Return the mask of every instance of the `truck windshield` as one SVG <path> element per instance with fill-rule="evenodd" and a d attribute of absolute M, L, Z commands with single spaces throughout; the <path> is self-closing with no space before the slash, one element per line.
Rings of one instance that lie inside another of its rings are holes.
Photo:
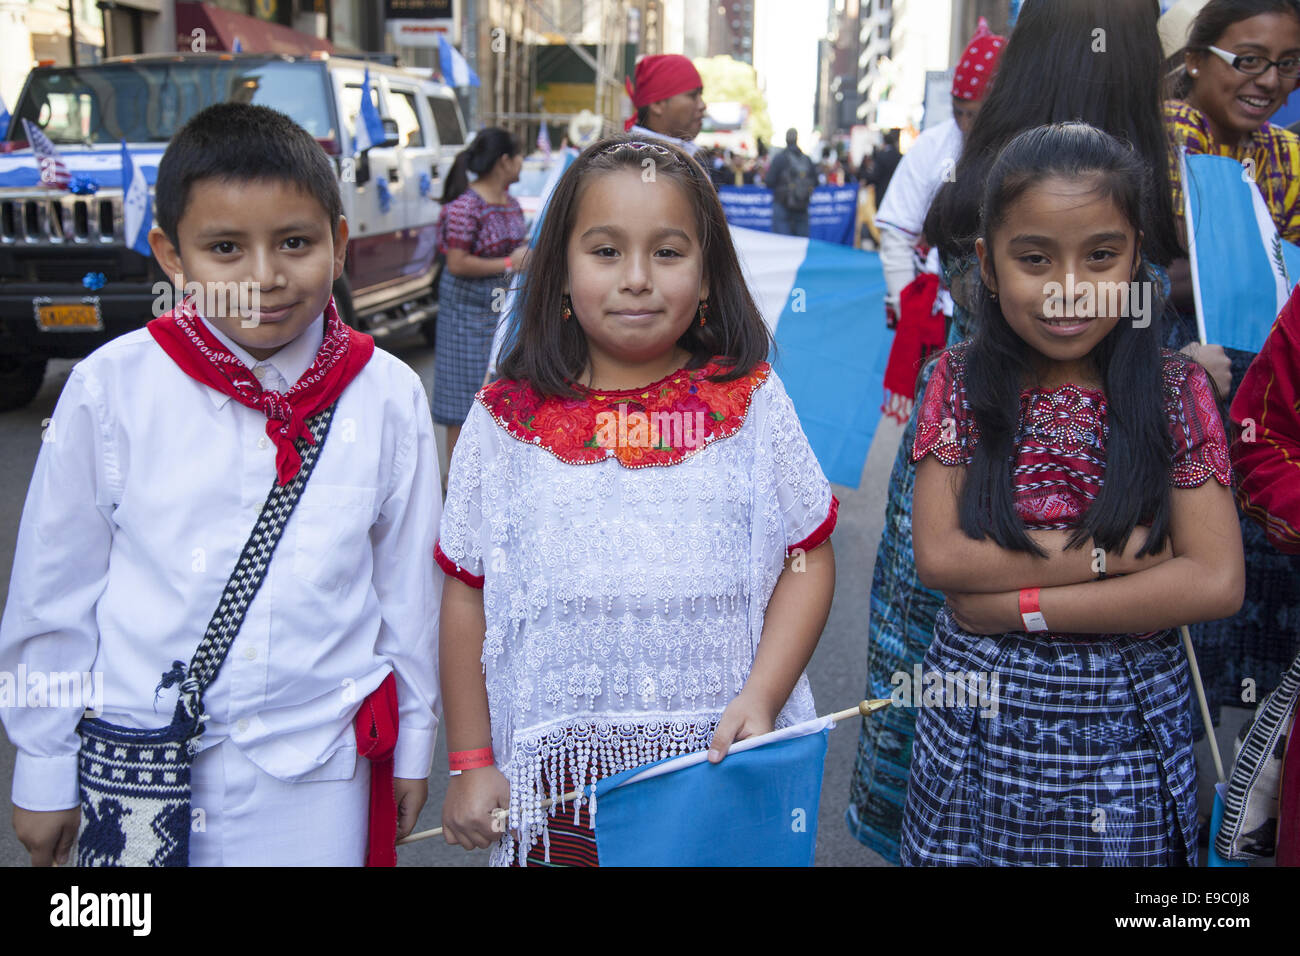
<path fill-rule="evenodd" d="M 189 60 L 156 62 L 110 63 L 84 67 L 34 71 L 14 111 L 13 138 L 25 139 L 21 118 L 36 122 L 55 143 L 165 142 L 198 111 L 214 103 L 233 101 L 263 105 L 285 112 L 317 139 L 336 138 L 334 118 L 322 62 L 249 59 L 217 60 L 206 61 Z"/>

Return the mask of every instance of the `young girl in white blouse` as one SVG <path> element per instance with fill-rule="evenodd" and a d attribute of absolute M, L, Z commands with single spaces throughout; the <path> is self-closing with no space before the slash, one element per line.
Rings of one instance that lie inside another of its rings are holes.
<path fill-rule="evenodd" d="M 501 364 L 502 378 L 479 392 L 454 453 L 436 557 L 446 573 L 439 656 L 452 777 L 442 813 L 447 841 L 470 849 L 495 845 L 492 863 L 597 864 L 594 841 L 583 800 L 548 815 L 541 801 L 634 766 L 706 747 L 721 761 L 732 742 L 815 716 L 805 670 L 825 623 L 835 582 L 830 536 L 838 507 L 778 377 L 766 362 L 771 338 L 745 285 L 720 204 L 701 167 L 674 146 L 619 138 L 587 148 L 557 185 L 521 295 L 519 336 Z M 509 807 L 508 828 L 494 822 L 493 810 Z"/>

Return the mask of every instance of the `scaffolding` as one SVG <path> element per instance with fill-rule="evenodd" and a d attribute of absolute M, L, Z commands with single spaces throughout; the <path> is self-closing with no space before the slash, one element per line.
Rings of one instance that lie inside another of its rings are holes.
<path fill-rule="evenodd" d="M 537 85 L 537 51 L 542 46 L 565 45 L 595 76 L 590 104 L 585 107 L 602 120 L 602 135 L 621 130 L 624 106 L 623 61 L 628 40 L 629 10 L 642 8 L 644 3 L 629 3 L 618 0 L 479 0 L 477 25 L 480 72 L 480 114 L 483 125 L 504 127 L 527 143 L 535 142 L 542 120 L 567 127 L 575 112 L 546 113 Z"/>

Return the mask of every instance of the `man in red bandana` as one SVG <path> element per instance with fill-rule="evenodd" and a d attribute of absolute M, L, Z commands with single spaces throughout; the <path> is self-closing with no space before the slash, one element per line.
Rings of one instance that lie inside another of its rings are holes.
<path fill-rule="evenodd" d="M 625 79 L 626 89 L 636 111 L 636 115 L 625 120 L 625 130 L 636 136 L 664 139 L 671 141 L 693 156 L 697 149 L 694 138 L 699 134 L 706 108 L 702 95 L 703 85 L 699 72 L 687 57 L 674 54 L 646 56 L 636 64 L 635 79 Z"/>
<path fill-rule="evenodd" d="M 955 66 L 952 87 L 952 118 L 924 130 L 897 166 L 875 220 L 880 232 L 880 257 L 886 283 L 886 323 L 892 328 L 900 323 L 900 300 L 909 303 L 910 314 L 902 318 L 885 375 L 886 412 L 903 424 L 910 414 L 918 364 L 925 356 L 944 346 L 945 316 L 951 314 L 951 299 L 938 281 L 937 253 L 928 256 L 929 249 L 921 250 L 923 224 L 933 198 L 945 180 L 952 179 L 965 140 L 982 105 L 1007 40 L 992 33 L 985 18 L 981 17 L 974 35 Z"/>

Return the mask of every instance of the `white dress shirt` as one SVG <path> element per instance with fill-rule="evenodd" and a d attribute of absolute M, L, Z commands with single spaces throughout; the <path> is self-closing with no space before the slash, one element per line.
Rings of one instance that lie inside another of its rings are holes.
<path fill-rule="evenodd" d="M 923 232 L 924 222 L 934 197 L 945 181 L 953 178 L 963 144 L 962 133 L 955 120 L 950 119 L 923 132 L 900 161 L 878 210 L 875 221 L 881 232 L 880 256 L 887 287 L 887 302 L 897 307 L 900 291 L 916 277 L 916 270 L 913 260 L 913 248 Z"/>
<path fill-rule="evenodd" d="M 0 673 L 96 672 L 102 675 L 101 715 L 113 723 L 139 727 L 165 726 L 175 710 L 177 688 L 154 691 L 173 661 L 190 661 L 275 477 L 275 447 L 267 437 L 265 416 L 188 377 L 143 328 L 113 340 L 73 368 L 46 433 L 24 509 L 0 636 Z M 322 453 L 228 656 L 204 698 L 208 720 L 200 745 L 208 748 L 227 738 L 261 769 L 282 781 L 351 779 L 357 758 L 352 720 L 363 698 L 395 670 L 400 712 L 395 776 L 423 780 L 430 771 L 439 707 L 435 644 L 442 583 L 431 556 L 441 512 L 438 463 L 427 397 L 416 372 L 379 348 L 342 394 Z M 76 725 L 86 704 L 64 706 L 0 705 L 0 716 L 17 751 L 12 802 L 32 810 L 55 810 L 78 805 Z M 261 364 L 213 328 L 213 333 L 271 387 L 297 381 L 315 357 L 324 327 L 319 323 Z"/>

